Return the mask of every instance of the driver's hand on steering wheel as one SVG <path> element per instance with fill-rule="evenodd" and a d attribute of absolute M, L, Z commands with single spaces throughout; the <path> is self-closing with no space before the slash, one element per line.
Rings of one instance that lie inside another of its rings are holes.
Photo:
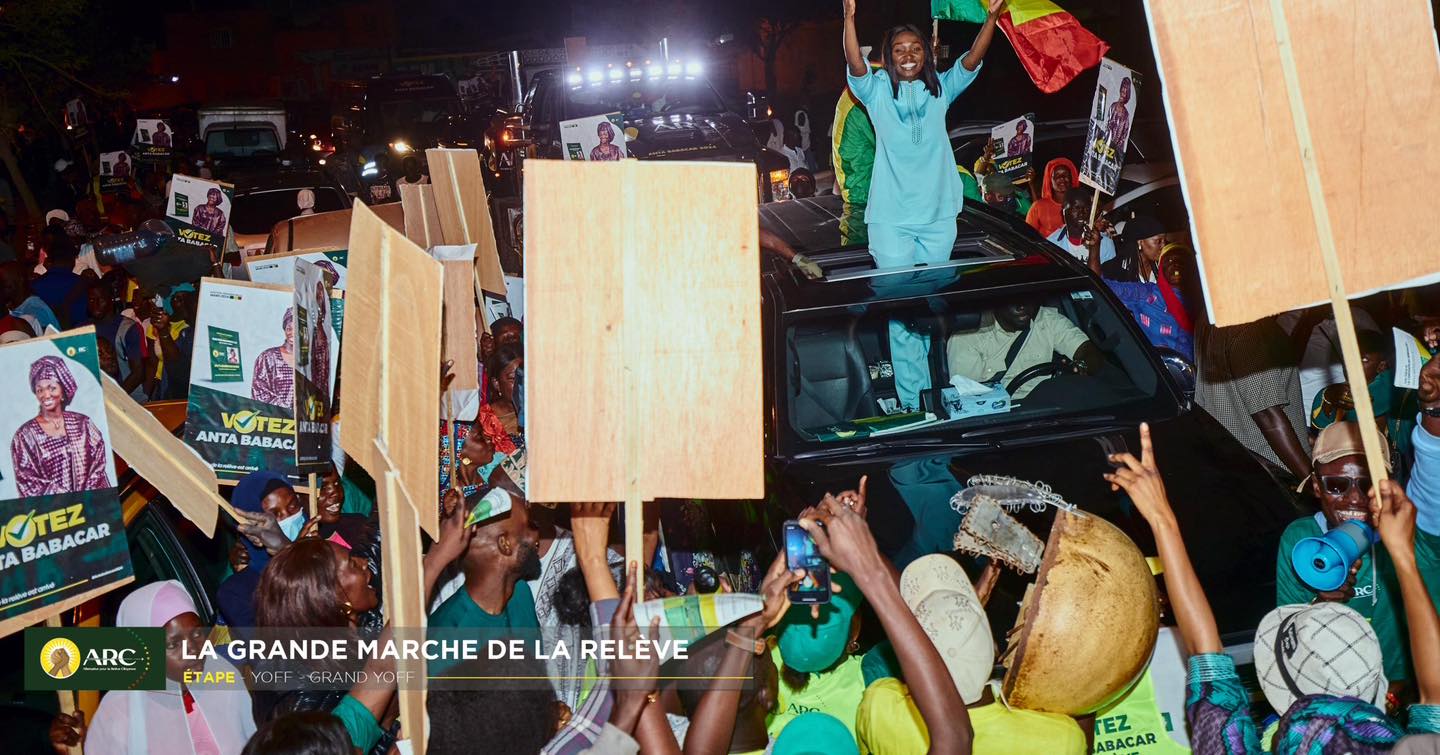
<path fill-rule="evenodd" d="M 1105 363 L 1103 355 L 1093 342 L 1087 341 L 1076 350 L 1070 366 L 1075 375 L 1096 375 Z"/>

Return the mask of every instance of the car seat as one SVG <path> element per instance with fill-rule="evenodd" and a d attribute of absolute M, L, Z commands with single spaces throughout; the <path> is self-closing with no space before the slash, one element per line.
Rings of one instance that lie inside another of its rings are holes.
<path fill-rule="evenodd" d="M 788 346 L 791 357 L 792 383 L 796 391 L 791 404 L 791 419 L 794 426 L 801 429 L 813 429 L 875 414 L 875 402 L 867 364 L 852 329 L 830 325 L 795 326 L 790 333 Z"/>

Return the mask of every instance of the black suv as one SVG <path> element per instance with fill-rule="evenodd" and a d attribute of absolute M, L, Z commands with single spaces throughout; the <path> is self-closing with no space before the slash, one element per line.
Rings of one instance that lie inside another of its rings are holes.
<path fill-rule="evenodd" d="M 949 502 L 972 475 L 987 473 L 1046 483 L 1067 501 L 1117 524 L 1148 554 L 1157 553 L 1148 526 L 1123 494 L 1112 493 L 1101 475 L 1111 469 L 1107 455 L 1126 450 L 1139 454 L 1138 424 L 1149 421 L 1160 464 L 1195 565 L 1228 644 L 1248 644 L 1260 617 L 1274 606 L 1275 547 L 1285 526 L 1300 513 L 1287 491 L 1214 419 L 1190 400 L 1194 370 L 1177 355 L 1157 353 L 1107 287 L 1076 260 L 1039 238 L 1021 222 L 970 202 L 958 219 L 959 231 L 952 258 L 943 264 L 877 271 L 865 247 L 841 245 L 839 197 L 823 196 L 763 206 L 760 223 L 822 266 L 825 278 L 811 281 L 781 259 L 767 256 L 761 267 L 771 493 L 788 515 L 827 492 L 854 487 L 860 475 L 869 475 L 869 521 L 881 547 L 902 564 L 925 553 L 950 551 L 960 518 Z M 922 393 L 923 411 L 903 416 L 893 414 L 895 386 L 889 350 L 891 322 L 902 323 L 929 345 L 928 368 L 932 386 L 949 386 L 952 367 L 972 377 L 995 365 L 977 363 L 976 339 L 994 331 L 996 312 L 1023 303 L 1032 314 L 1033 327 L 1063 330 L 1069 343 L 1087 339 L 1104 357 L 1085 374 L 1060 354 L 1024 366 L 1007 355 L 1002 367 L 1015 367 L 998 400 L 960 405 L 938 388 Z M 1007 571 L 988 606 L 996 638 L 1012 627 L 1027 579 Z M 1016 516 L 1044 541 L 1054 516 L 1053 509 Z"/>

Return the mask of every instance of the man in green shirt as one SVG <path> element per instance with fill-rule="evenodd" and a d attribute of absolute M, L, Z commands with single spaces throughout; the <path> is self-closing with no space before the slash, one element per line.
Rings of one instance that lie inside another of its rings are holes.
<path fill-rule="evenodd" d="M 481 637 L 481 641 L 523 635 L 527 640 L 539 631 L 533 595 L 525 580 L 538 578 L 540 574 L 539 532 L 528 516 L 528 504 L 513 491 L 505 491 L 513 500 L 508 513 L 472 525 L 468 545 L 460 560 L 465 579 L 463 587 L 437 607 L 428 619 L 431 629 L 457 628 L 491 630 Z M 478 504 L 482 496 L 476 494 L 466 499 L 467 511 Z M 441 631 L 440 639 L 452 639 L 456 633 Z M 432 667 L 451 664 L 432 661 Z"/>
<path fill-rule="evenodd" d="M 1301 581 L 1292 564 L 1291 554 L 1296 543 L 1307 537 L 1319 537 L 1345 520 L 1368 521 L 1371 483 L 1358 427 L 1354 422 L 1341 422 L 1328 425 L 1318 436 L 1312 450 L 1312 473 L 1308 483 L 1321 505 L 1321 511 L 1292 522 L 1283 533 L 1278 549 L 1276 572 L 1277 606 L 1309 603 L 1314 600 L 1342 602 L 1369 620 L 1379 639 L 1386 677 L 1392 681 L 1411 679 L 1408 638 L 1396 572 L 1384 548 L 1374 548 L 1374 569 L 1369 551 L 1352 567 L 1351 578 L 1338 590 L 1318 593 Z"/>

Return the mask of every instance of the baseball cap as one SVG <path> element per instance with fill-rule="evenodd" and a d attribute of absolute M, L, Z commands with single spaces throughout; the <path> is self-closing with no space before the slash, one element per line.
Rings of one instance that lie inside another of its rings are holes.
<path fill-rule="evenodd" d="M 849 641 L 852 619 L 862 599 L 859 590 L 846 574 L 833 574 L 832 581 L 842 587 L 841 593 L 831 595 L 830 603 L 819 605 L 819 620 L 812 618 L 810 605 L 793 605 L 781 623 L 777 645 L 785 666 L 797 671 L 810 673 L 822 671 L 832 666 L 842 656 Z"/>
<path fill-rule="evenodd" d="M 1334 423 L 1322 429 L 1312 447 L 1311 459 L 1313 464 L 1327 463 L 1348 456 L 1357 455 L 1364 456 L 1365 452 L 1358 423 L 1351 421 Z M 1386 469 L 1390 469 L 1390 460 L 1387 455 L 1384 459 Z"/>
<path fill-rule="evenodd" d="M 826 713 L 812 711 L 798 716 L 785 725 L 776 739 L 771 751 L 773 755 L 859 755 L 858 748 L 850 731 L 840 720 Z"/>
<path fill-rule="evenodd" d="M 62 209 L 53 209 L 44 215 L 45 223 L 48 226 L 52 220 L 58 220 L 66 224 L 70 219 L 69 213 Z"/>
<path fill-rule="evenodd" d="M 978 701 L 994 669 L 995 649 L 988 620 L 967 574 L 954 559 L 945 554 L 930 554 L 914 561 L 902 572 L 900 583 L 901 596 L 937 649 L 965 703 L 970 704 Z"/>
<path fill-rule="evenodd" d="M 984 191 L 1001 195 L 1012 194 L 1014 191 L 1014 185 L 1012 181 L 1001 173 L 996 172 L 985 175 L 981 180 L 981 184 Z"/>
<path fill-rule="evenodd" d="M 887 677 L 875 681 L 866 688 L 856 715 L 856 736 L 870 755 L 905 755 L 929 750 L 928 729 L 906 685 L 897 678 Z"/>
<path fill-rule="evenodd" d="M 1383 708 L 1388 685 L 1383 669 L 1381 650 L 1377 636 L 1367 620 L 1348 606 L 1332 602 L 1280 606 L 1261 619 L 1254 645 L 1255 667 L 1263 693 L 1273 709 L 1283 713 L 1299 698 L 1306 695 L 1324 695 L 1354 697 Z"/>

